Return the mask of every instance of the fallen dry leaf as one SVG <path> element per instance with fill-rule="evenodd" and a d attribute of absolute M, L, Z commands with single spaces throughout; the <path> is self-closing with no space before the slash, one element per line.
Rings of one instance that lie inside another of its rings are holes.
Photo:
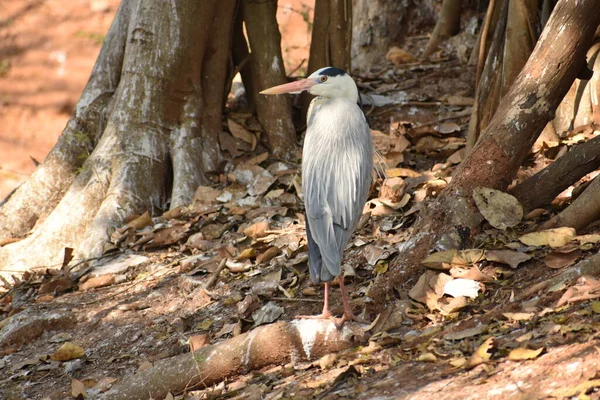
<path fill-rule="evenodd" d="M 516 348 L 511 351 L 507 357 L 508 360 L 515 361 L 527 360 L 537 358 L 543 351 L 545 347 L 542 347 L 536 350 L 521 348 Z"/>
<path fill-rule="evenodd" d="M 473 197 L 477 207 L 485 219 L 495 228 L 504 230 L 510 227 L 516 226 L 523 218 L 523 208 L 517 199 L 513 196 L 498 190 L 487 188 L 475 188 L 473 191 Z"/>
<path fill-rule="evenodd" d="M 448 282 L 444 286 L 444 294 L 447 294 L 453 297 L 460 297 L 462 296 L 472 298 L 476 298 L 480 289 L 481 289 L 480 285 L 477 281 L 466 279 L 458 278 Z"/>
<path fill-rule="evenodd" d="M 533 256 L 529 254 L 517 251 L 511 250 L 486 250 L 485 253 L 485 258 L 489 261 L 497 262 L 509 265 L 513 269 L 517 268 L 519 264 L 532 258 Z"/>
<path fill-rule="evenodd" d="M 84 383 L 74 378 L 71 378 L 71 394 L 73 398 L 78 399 L 87 398 L 87 394 L 86 389 Z"/>
<path fill-rule="evenodd" d="M 480 335 L 488 331 L 489 327 L 486 325 L 477 325 L 477 326 L 459 331 L 451 332 L 445 334 L 443 338 L 446 340 L 459 340 Z"/>
<path fill-rule="evenodd" d="M 251 145 L 252 152 L 256 146 L 257 142 L 256 136 L 241 125 L 229 118 L 227 122 L 231 134 L 236 138 L 242 140 L 247 143 Z"/>
<path fill-rule="evenodd" d="M 386 54 L 386 59 L 390 61 L 397 66 L 404 64 L 411 63 L 417 61 L 416 57 L 409 52 L 393 45 Z"/>
<path fill-rule="evenodd" d="M 522 321 L 531 320 L 535 314 L 531 313 L 523 313 L 525 312 L 518 313 L 514 313 L 507 312 L 501 314 L 507 318 L 507 319 L 515 321 Z"/>
<path fill-rule="evenodd" d="M 472 355 L 468 361 L 466 365 L 467 368 L 472 368 L 476 366 L 486 362 L 490 360 L 491 356 L 491 351 L 494 345 L 494 337 L 490 337 L 484 341 Z"/>
<path fill-rule="evenodd" d="M 65 342 L 60 348 L 55 351 L 56 352 L 49 357 L 53 360 L 60 361 L 66 361 L 78 358 L 84 356 L 85 352 L 83 348 L 70 342 Z"/>
<path fill-rule="evenodd" d="M 576 233 L 575 229 L 568 227 L 550 229 L 523 235 L 517 240 L 529 246 L 548 246 L 552 248 L 557 248 L 565 245 L 575 237 Z"/>
<path fill-rule="evenodd" d="M 267 235 L 266 230 L 267 232 L 270 228 L 269 223 L 268 221 L 259 221 L 248 227 L 248 228 L 244 229 L 244 233 L 245 235 L 255 239 L 263 237 Z"/>
<path fill-rule="evenodd" d="M 581 255 L 581 250 L 575 250 L 575 251 L 568 253 L 553 252 L 549 254 L 544 258 L 544 262 L 549 268 L 556 269 L 560 269 L 565 267 L 575 262 Z"/>

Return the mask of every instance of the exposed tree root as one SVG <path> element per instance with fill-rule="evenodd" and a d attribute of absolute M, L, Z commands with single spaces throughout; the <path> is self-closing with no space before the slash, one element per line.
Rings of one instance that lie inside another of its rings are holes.
<path fill-rule="evenodd" d="M 425 49 L 423 53 L 423 58 L 428 58 L 437 48 L 441 42 L 459 32 L 460 24 L 460 20 L 461 0 L 444 0 L 440 12 L 437 22 Z"/>
<path fill-rule="evenodd" d="M 72 119 L 49 159 L 23 188 L 28 191 L 36 183 L 48 191 L 33 190 L 16 194 L 2 209 L 3 213 L 18 206 L 23 214 L 37 216 L 38 210 L 48 209 L 37 204 L 41 195 L 51 199 L 52 211 L 28 239 L 0 248 L 0 267 L 6 273 L 18 273 L 37 265 L 51 266 L 60 264 L 64 247 L 76 248 L 76 260 L 99 257 L 113 230 L 134 214 L 167 209 L 169 198 L 171 208 L 189 203 L 197 186 L 208 181 L 206 174 L 217 168 L 219 160 L 217 139 L 221 128 L 221 114 L 235 0 L 197 2 L 192 0 L 176 2 L 145 2 L 129 0 L 122 3 L 101 53 L 91 79 Z M 0 218 L 0 224 L 9 224 L 11 218 Z M 86 146 L 76 146 L 81 135 Z M 23 196 L 31 196 L 31 202 L 21 200 Z M 47 176 L 62 176 L 66 177 L 47 180 Z M 83 162 L 83 152 L 92 154 Z M 23 235 L 23 226 L 13 233 Z M 79 129 L 83 125 L 90 132 Z M 23 218 L 31 225 L 31 218 Z"/>
<path fill-rule="evenodd" d="M 566 154 L 522 183 L 514 187 L 510 192 L 514 196 L 521 202 L 526 209 L 530 210 L 539 207 L 548 205 L 554 198 L 564 190 L 587 174 L 599 168 L 600 168 L 600 136 L 578 145 L 572 149 Z"/>
<path fill-rule="evenodd" d="M 99 398 L 106 400 L 120 399 L 164 398 L 169 392 L 173 394 L 196 388 L 207 388 L 227 378 L 271 365 L 282 365 L 315 359 L 327 354 L 341 351 L 355 344 L 350 324 L 346 324 L 342 330 L 338 330 L 330 320 L 296 320 L 291 322 L 280 322 L 258 328 L 215 345 L 204 347 L 193 353 L 188 353 L 156 362 L 152 368 L 137 373 L 124 379 Z"/>
<path fill-rule="evenodd" d="M 507 188 L 518 169 L 529 153 L 532 145 L 552 116 L 554 111 L 578 74 L 585 65 L 585 55 L 592 43 L 594 34 L 600 22 L 600 14 L 595 11 L 597 4 L 592 0 L 586 0 L 576 4 L 568 1 L 558 3 L 531 56 L 509 91 L 505 96 L 484 133 L 454 173 L 452 181 L 432 204 L 427 207 L 414 229 L 418 234 L 394 261 L 388 273 L 378 276 L 371 294 L 376 304 L 382 304 L 386 296 L 409 275 L 413 276 L 419 269 L 418 256 L 426 255 L 429 251 L 450 249 L 460 245 L 462 227 L 472 230 L 477 229 L 482 219 L 475 207 L 472 198 L 473 189 L 482 186 L 503 190 Z M 562 32 L 560 37 L 554 36 L 558 31 Z"/>
<path fill-rule="evenodd" d="M 588 186 L 579 197 L 576 198 L 568 207 L 548 221 L 543 225 L 543 229 L 547 229 L 565 226 L 574 228 L 580 230 L 600 217 L 600 178 L 596 177 Z"/>

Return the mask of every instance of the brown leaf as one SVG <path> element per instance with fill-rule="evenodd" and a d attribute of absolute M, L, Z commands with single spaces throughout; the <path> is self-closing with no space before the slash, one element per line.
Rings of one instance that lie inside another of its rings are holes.
<path fill-rule="evenodd" d="M 111 285 L 115 283 L 115 274 L 106 274 L 98 276 L 89 278 L 84 282 L 79 285 L 79 290 L 85 291 L 90 289 L 95 288 L 103 287 Z"/>
<path fill-rule="evenodd" d="M 140 363 L 140 364 L 137 371 L 140 372 L 147 370 L 153 367 L 153 365 L 150 361 L 146 360 L 145 360 Z"/>
<path fill-rule="evenodd" d="M 386 176 L 391 178 L 392 177 L 398 177 L 415 178 L 421 176 L 421 174 L 420 173 L 410 169 L 406 168 L 392 168 L 386 170 Z"/>
<path fill-rule="evenodd" d="M 145 213 L 131 221 L 127 224 L 127 226 L 135 230 L 139 230 L 147 226 L 153 225 L 152 224 L 152 220 L 149 211 L 146 211 Z"/>
<path fill-rule="evenodd" d="M 521 348 L 516 348 L 512 350 L 509 354 L 507 358 L 509 360 L 516 361 L 532 359 L 536 358 L 543 352 L 544 348 L 544 346 L 536 350 Z"/>
<path fill-rule="evenodd" d="M 450 121 L 444 121 L 439 125 L 435 127 L 436 130 L 442 134 L 447 134 L 460 131 L 460 126 L 454 122 Z"/>
<path fill-rule="evenodd" d="M 556 269 L 560 269 L 565 267 L 575 262 L 581 255 L 581 250 L 576 250 L 569 253 L 553 252 L 549 254 L 544 258 L 544 262 L 549 268 Z"/>
<path fill-rule="evenodd" d="M 267 232 L 270 228 L 269 223 L 268 221 L 262 221 L 255 223 L 244 230 L 245 235 L 255 239 L 264 237 L 267 235 L 266 230 Z"/>
<path fill-rule="evenodd" d="M 193 202 L 196 203 L 196 202 L 206 204 L 211 204 L 216 203 L 217 197 L 221 194 L 221 190 L 216 189 L 208 186 L 199 186 L 196 190 L 193 197 Z"/>
<path fill-rule="evenodd" d="M 411 63 L 417 61 L 414 55 L 407 51 L 393 45 L 388 51 L 386 55 L 386 59 L 390 61 L 397 66 L 404 64 Z"/>
<path fill-rule="evenodd" d="M 486 362 L 490 360 L 491 356 L 491 351 L 494 345 L 494 337 L 490 337 L 484 341 L 472 355 L 467 363 L 466 368 L 472 368 L 478 365 Z"/>
<path fill-rule="evenodd" d="M 74 378 L 71 378 L 71 394 L 73 398 L 78 399 L 82 399 L 87 398 L 87 394 L 86 389 L 84 383 Z"/>
<path fill-rule="evenodd" d="M 551 229 L 530 233 L 519 237 L 519 241 L 529 246 L 548 246 L 552 248 L 557 248 L 565 245 L 575 237 L 576 233 L 575 229 L 568 227 L 563 227 L 559 228 Z"/>
<path fill-rule="evenodd" d="M 493 277 L 486 274 L 482 272 L 476 267 L 466 269 L 462 268 L 455 267 L 450 270 L 450 275 L 455 278 L 459 278 L 489 283 L 496 281 Z"/>
<path fill-rule="evenodd" d="M 56 352 L 49 357 L 53 360 L 60 361 L 66 361 L 81 357 L 86 354 L 83 348 L 70 342 L 65 342 L 60 348 L 55 351 Z"/>
<path fill-rule="evenodd" d="M 265 263 L 272 259 L 280 254 L 281 254 L 281 250 L 277 247 L 270 247 L 263 253 L 256 257 L 256 264 L 260 264 Z"/>
<path fill-rule="evenodd" d="M 405 183 L 403 179 L 398 177 L 393 178 L 388 178 L 384 180 L 380 188 L 380 199 L 385 199 L 391 201 L 392 203 L 396 203 L 401 201 L 403 197 L 405 188 Z"/>
<path fill-rule="evenodd" d="M 487 250 L 485 253 L 485 258 L 489 261 L 497 262 L 507 264 L 512 268 L 517 268 L 519 264 L 532 258 L 533 256 L 529 254 L 517 251 L 509 250 Z"/>
<path fill-rule="evenodd" d="M 495 189 L 485 188 L 475 188 L 473 191 L 473 197 L 477 207 L 485 219 L 495 228 L 504 230 L 508 228 L 516 225 L 523 219 L 523 208 L 517 199 L 513 196 Z"/>
<path fill-rule="evenodd" d="M 189 343 L 191 352 L 194 352 L 207 345 L 210 343 L 210 337 L 208 333 L 203 334 L 195 335 L 190 336 L 188 343 Z"/>
<path fill-rule="evenodd" d="M 251 145 L 252 152 L 256 146 L 257 142 L 256 136 L 249 131 L 244 127 L 231 119 L 228 119 L 228 127 L 232 136 L 245 142 Z"/>
<path fill-rule="evenodd" d="M 445 334 L 444 337 L 445 340 L 460 340 L 480 335 L 488 331 L 489 327 L 490 326 L 481 324 L 471 328 L 469 328 L 459 331 L 450 332 Z"/>

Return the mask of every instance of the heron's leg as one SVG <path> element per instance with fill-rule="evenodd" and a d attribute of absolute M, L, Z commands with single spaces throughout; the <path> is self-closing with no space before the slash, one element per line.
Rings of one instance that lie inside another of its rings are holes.
<path fill-rule="evenodd" d="M 355 321 L 361 323 L 370 323 L 370 322 L 362 319 L 354 315 L 348 299 L 347 294 L 346 288 L 344 284 L 344 279 L 342 274 L 338 278 L 339 283 L 341 292 L 344 309 L 343 317 L 339 318 L 336 318 L 334 322 L 339 328 L 343 325 L 345 321 Z"/>
<path fill-rule="evenodd" d="M 356 319 L 356 318 L 353 313 L 347 296 L 347 292 L 346 288 L 344 284 L 344 279 L 343 274 L 338 277 L 342 298 L 342 300 L 344 308 L 344 313 L 342 318 L 346 320 L 352 320 Z"/>
<path fill-rule="evenodd" d="M 324 304 L 322 313 L 320 315 L 316 315 L 310 316 L 304 315 L 296 316 L 296 318 L 305 319 L 327 319 L 332 318 L 332 315 L 329 309 L 329 290 L 330 286 L 329 282 L 325 282 L 324 284 L 325 288 L 324 297 Z"/>

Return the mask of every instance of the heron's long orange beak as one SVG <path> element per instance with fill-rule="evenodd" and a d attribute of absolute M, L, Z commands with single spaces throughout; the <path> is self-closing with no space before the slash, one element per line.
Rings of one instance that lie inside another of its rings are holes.
<path fill-rule="evenodd" d="M 267 95 L 274 95 L 288 93 L 300 93 L 308 90 L 318 82 L 313 79 L 307 79 L 303 79 L 289 83 L 269 88 L 264 90 L 260 92 L 260 94 Z"/>

